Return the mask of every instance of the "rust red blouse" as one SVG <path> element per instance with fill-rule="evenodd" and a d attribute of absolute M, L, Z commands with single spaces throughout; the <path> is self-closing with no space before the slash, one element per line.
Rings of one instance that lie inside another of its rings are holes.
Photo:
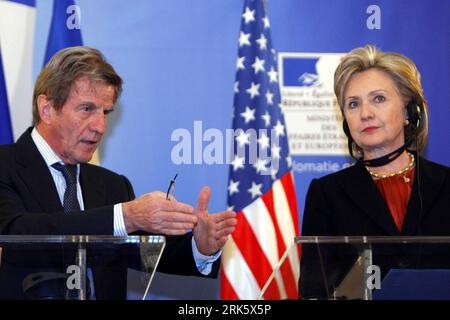
<path fill-rule="evenodd" d="M 373 180 L 387 204 L 398 230 L 401 231 L 408 204 L 415 175 L 415 168 L 401 175 Z"/>

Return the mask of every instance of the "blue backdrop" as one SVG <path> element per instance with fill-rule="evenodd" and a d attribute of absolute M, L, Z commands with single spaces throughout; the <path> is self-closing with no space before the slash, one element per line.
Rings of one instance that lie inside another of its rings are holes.
<path fill-rule="evenodd" d="M 178 173 L 175 195 L 180 200 L 194 204 L 201 186 L 209 185 L 213 188 L 210 212 L 226 209 L 228 165 L 175 165 L 171 159 L 171 151 L 176 143 L 170 140 L 172 132 L 179 128 L 187 129 L 193 136 L 194 120 L 203 121 L 203 129 L 216 128 L 225 133 L 225 129 L 230 128 L 239 31 L 243 0 L 132 0 L 75 0 L 81 11 L 81 25 L 84 43 L 100 49 L 124 79 L 124 92 L 110 120 L 110 125 L 100 149 L 101 165 L 130 177 L 137 195 L 157 189 L 165 190 L 172 176 Z M 426 0 L 367 1 L 341 0 L 267 0 L 267 9 L 271 24 L 274 47 L 282 52 L 346 52 L 355 47 L 372 43 L 384 50 L 401 52 L 415 61 L 421 73 L 430 113 L 430 140 L 425 154 L 430 160 L 450 165 L 449 129 L 450 111 L 448 102 L 450 98 L 450 1 Z M 184 278 L 158 274 L 153 291 L 154 297 L 214 299 L 219 296 L 219 281 Z M 35 58 L 35 77 L 39 71 L 43 61 L 51 16 L 52 0 L 38 0 Z M 305 172 L 295 174 L 300 215 L 303 209 L 305 193 L 311 178 L 328 172 Z M 368 6 L 376 4 L 381 10 L 381 29 L 369 30 L 366 25 Z M 308 163 L 309 157 L 298 156 L 294 160 Z M 338 162 L 346 161 L 341 157 L 336 157 Z"/>

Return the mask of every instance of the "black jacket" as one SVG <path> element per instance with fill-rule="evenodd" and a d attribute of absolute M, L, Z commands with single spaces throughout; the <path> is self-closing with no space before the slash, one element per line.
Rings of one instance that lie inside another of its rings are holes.
<path fill-rule="evenodd" d="M 408 236 L 425 235 L 446 236 L 450 235 L 450 168 L 419 158 L 414 181 L 402 229 L 400 232 L 396 226 L 385 201 L 378 190 L 370 175 L 361 163 L 311 182 L 307 195 L 302 228 L 302 235 L 307 236 L 315 235 L 342 236 Z M 319 257 L 317 247 L 313 245 L 303 245 L 299 285 L 300 297 L 326 297 L 326 285 L 330 294 L 332 294 L 354 262 L 357 256 L 356 249 L 347 246 L 321 245 L 322 265 Z M 450 267 L 450 249 L 446 246 L 426 246 L 378 245 L 373 247 L 374 263 L 380 267 L 383 276 L 391 268 L 407 268 Z M 324 269 L 326 277 L 321 274 Z"/>
<path fill-rule="evenodd" d="M 113 204 L 129 201 L 135 198 L 132 186 L 126 177 L 100 167 L 88 164 L 80 164 L 80 182 L 83 194 L 85 211 L 66 214 L 64 212 L 54 182 L 45 162 L 31 138 L 31 127 L 14 144 L 0 146 L 0 234 L 7 235 L 113 235 Z M 124 252 L 114 254 L 105 254 L 104 260 L 100 257 L 93 267 L 96 295 L 100 299 L 124 299 L 126 292 L 126 270 L 128 262 L 123 256 Z M 166 237 L 167 243 L 157 271 L 186 275 L 203 276 L 198 270 L 193 259 L 191 243 L 192 233 L 183 236 Z M 4 262 L 0 271 L 0 298 L 24 299 L 21 286 L 22 275 L 15 276 L 5 272 L 6 268 Z M 219 261 L 216 261 L 209 277 L 217 277 Z M 126 251 L 134 251 L 129 247 Z M 8 286 L 8 290 L 1 290 Z"/>

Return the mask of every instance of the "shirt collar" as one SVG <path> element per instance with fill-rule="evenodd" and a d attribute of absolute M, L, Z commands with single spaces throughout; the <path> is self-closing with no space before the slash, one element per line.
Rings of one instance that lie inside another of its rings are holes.
<path fill-rule="evenodd" d="M 57 163 L 64 164 L 63 160 L 54 152 L 45 140 L 40 134 L 35 127 L 34 127 L 31 133 L 32 140 L 34 141 L 38 150 L 44 159 L 45 162 L 48 167 L 51 167 L 52 164 Z M 79 164 L 77 164 L 77 172 L 79 172 Z"/>

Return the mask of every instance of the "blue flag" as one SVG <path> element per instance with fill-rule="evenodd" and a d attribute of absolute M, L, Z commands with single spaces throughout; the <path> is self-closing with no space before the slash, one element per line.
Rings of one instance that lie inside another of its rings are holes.
<path fill-rule="evenodd" d="M 0 144 L 8 144 L 13 142 L 13 137 L 8 104 L 8 100 L 6 88 L 6 84 L 3 69 L 3 65 L 1 56 L 0 52 Z"/>
<path fill-rule="evenodd" d="M 33 7 L 37 6 L 36 5 L 36 0 L 10 0 L 8 1 L 14 2 L 25 5 Z"/>
<path fill-rule="evenodd" d="M 74 0 L 58 0 L 54 1 L 53 14 L 46 51 L 44 65 L 48 62 L 55 53 L 64 48 L 74 46 L 83 45 L 80 27 L 80 21 L 81 15 L 80 8 L 76 6 Z"/>

